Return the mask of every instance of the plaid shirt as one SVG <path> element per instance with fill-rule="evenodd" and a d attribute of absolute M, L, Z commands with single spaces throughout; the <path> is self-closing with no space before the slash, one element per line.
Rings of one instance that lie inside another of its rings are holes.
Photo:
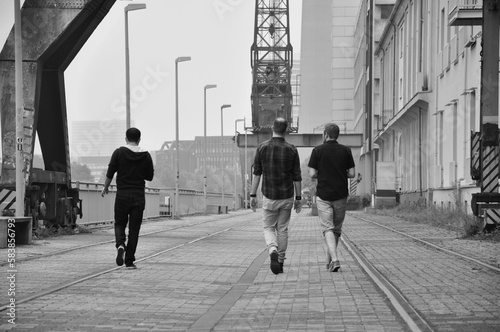
<path fill-rule="evenodd" d="M 258 176 L 263 175 L 262 188 L 262 192 L 265 197 L 269 199 L 287 199 L 293 197 L 294 193 L 294 182 L 302 180 L 301 173 L 299 155 L 296 147 L 290 143 L 286 142 L 284 138 L 280 137 L 274 137 L 260 144 L 257 149 L 254 161 L 254 169 L 253 174 Z"/>

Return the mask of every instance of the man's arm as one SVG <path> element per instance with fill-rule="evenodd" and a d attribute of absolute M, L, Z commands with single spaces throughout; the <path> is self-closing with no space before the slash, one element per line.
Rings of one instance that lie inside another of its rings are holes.
<path fill-rule="evenodd" d="M 296 196 L 301 196 L 301 181 L 294 181 L 295 195 Z M 298 199 L 294 200 L 294 208 L 296 212 L 296 213 L 300 213 L 302 208 L 302 199 L 300 200 L 296 200 Z"/>
<path fill-rule="evenodd" d="M 355 167 L 348 169 L 347 172 L 347 177 L 350 178 L 354 178 L 355 176 Z"/>
<path fill-rule="evenodd" d="M 261 175 L 255 175 L 254 173 L 253 177 L 251 189 L 250 194 L 251 196 L 250 201 L 250 205 L 253 211 L 255 212 L 256 210 L 257 202 L 257 198 L 252 196 L 256 195 L 259 185 L 261 179 Z"/>
<path fill-rule="evenodd" d="M 153 179 L 154 173 L 154 168 L 153 164 L 152 159 L 149 153 L 148 154 L 148 166 L 146 174 L 146 176 L 145 180 L 150 181 L 154 180 Z"/>
<path fill-rule="evenodd" d="M 318 171 L 314 168 L 310 167 L 309 170 L 309 174 L 312 179 L 316 179 L 317 177 L 317 175 Z"/>
<path fill-rule="evenodd" d="M 301 181 L 294 181 L 295 195 L 297 196 L 301 196 Z"/>
<path fill-rule="evenodd" d="M 113 179 L 111 179 L 107 177 L 106 178 L 105 183 L 101 193 L 101 195 L 103 198 L 106 193 L 107 195 L 109 191 L 108 189 L 110 184 L 112 180 Z"/>

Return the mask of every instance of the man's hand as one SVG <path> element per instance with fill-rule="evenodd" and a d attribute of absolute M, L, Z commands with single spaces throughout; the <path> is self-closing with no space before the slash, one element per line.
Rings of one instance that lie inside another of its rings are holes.
<path fill-rule="evenodd" d="M 294 208 L 296 213 L 300 213 L 302 209 L 302 200 L 295 200 L 294 203 Z"/>
<path fill-rule="evenodd" d="M 104 187 L 101 192 L 101 196 L 104 197 L 104 195 L 108 194 L 109 190 L 108 191 L 108 187 Z"/>
<path fill-rule="evenodd" d="M 250 200 L 250 206 L 253 212 L 256 212 L 257 202 L 257 198 L 255 197 L 251 197 Z"/>

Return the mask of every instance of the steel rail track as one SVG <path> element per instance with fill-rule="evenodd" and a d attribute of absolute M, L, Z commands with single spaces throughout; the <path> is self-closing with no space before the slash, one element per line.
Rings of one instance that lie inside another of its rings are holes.
<path fill-rule="evenodd" d="M 340 239 L 352 257 L 361 267 L 384 294 L 390 302 L 394 309 L 406 323 L 409 329 L 413 332 L 430 332 L 434 331 L 428 323 L 406 299 L 403 294 L 399 291 L 397 287 L 386 278 L 371 263 L 356 247 L 353 242 L 349 239 L 347 235 L 343 233 L 343 235 Z"/>
<path fill-rule="evenodd" d="M 349 215 L 360 220 L 371 223 L 380 227 L 384 228 L 393 232 L 404 236 L 416 241 L 432 247 L 441 251 L 454 255 L 475 263 L 492 270 L 500 273 L 500 268 L 484 262 L 472 257 L 459 253 L 449 249 L 444 248 L 430 242 L 397 230 L 393 228 L 383 225 L 375 221 L 366 219 L 355 215 Z"/>
<path fill-rule="evenodd" d="M 91 279 L 114 271 L 124 267 L 118 266 L 113 268 L 108 269 L 79 278 L 75 280 L 63 283 L 50 289 L 48 289 L 21 299 L 16 299 L 16 305 L 28 302 L 35 299 L 42 297 L 46 295 L 51 294 L 71 286 Z M 162 254 L 185 246 L 211 237 L 228 231 L 236 227 L 232 227 L 217 231 L 209 234 L 195 239 L 187 241 L 178 245 L 160 251 L 137 260 L 135 261 L 138 262 L 143 261 L 157 256 Z M 7 304 L 0 307 L 0 312 L 1 312 L 9 308 Z"/>
<path fill-rule="evenodd" d="M 412 332 L 434 331 L 428 323 L 406 299 L 396 286 L 385 277 L 356 247 L 346 234 L 343 234 L 341 241 L 354 259 L 370 277 L 384 294 L 387 296 L 393 307 L 404 321 Z M 477 259 L 436 245 L 432 243 L 381 224 L 375 221 L 353 215 L 349 215 L 357 219 L 377 226 L 388 230 L 443 252 L 457 256 L 500 273 L 500 269 Z"/>
<path fill-rule="evenodd" d="M 73 251 L 86 248 L 112 243 L 116 242 L 114 239 L 110 240 L 99 242 L 83 245 L 73 247 L 44 254 L 16 259 L 16 263 L 18 262 L 22 262 L 44 258 L 64 254 Z M 143 237 L 160 233 L 179 229 L 187 227 L 190 227 L 212 222 L 223 219 L 234 217 L 229 215 L 222 217 L 217 217 L 217 219 L 212 219 L 196 223 L 191 223 L 173 227 L 166 228 L 159 230 L 146 233 L 142 233 L 138 236 Z M 8 261 L 0 262 L 0 267 L 8 265 L 9 263 Z M 92 228 L 95 229 L 99 229 L 102 227 Z"/>
<path fill-rule="evenodd" d="M 112 268 L 90 274 L 70 281 L 64 282 L 54 287 L 39 292 L 20 299 L 16 299 L 16 304 L 22 304 L 69 287 L 91 279 L 117 270 L 123 268 L 122 266 L 117 266 Z M 157 252 L 136 260 L 136 262 L 141 262 L 168 252 L 203 240 L 242 226 L 240 224 L 246 225 L 246 221 L 241 221 L 238 225 L 213 232 L 203 236 L 193 239 L 191 239 L 182 243 L 166 249 L 163 249 Z M 185 228 L 218 221 L 222 219 L 230 219 L 238 216 L 230 215 L 225 216 L 218 216 L 201 222 L 186 224 L 141 234 L 140 237 L 161 233 L 168 231 Z M 49 257 L 62 254 L 76 250 L 112 243 L 116 240 L 104 241 L 87 245 L 79 246 L 63 250 L 34 257 L 25 258 L 23 261 L 31 260 L 45 257 Z M 8 305 L 0 306 L 0 312 L 8 309 Z M 22 260 L 16 260 L 17 262 Z"/>

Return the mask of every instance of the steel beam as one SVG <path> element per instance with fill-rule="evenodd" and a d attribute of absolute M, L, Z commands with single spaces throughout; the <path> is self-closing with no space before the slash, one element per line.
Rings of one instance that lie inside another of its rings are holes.
<path fill-rule="evenodd" d="M 286 141 L 298 147 L 314 147 L 323 143 L 323 134 L 292 134 L 292 133 L 285 136 Z M 338 142 L 351 148 L 361 148 L 363 139 L 362 134 L 341 134 L 338 139 Z M 247 147 L 257 147 L 261 143 L 271 138 L 271 133 L 263 132 L 256 132 L 250 135 L 247 135 Z M 244 135 L 237 135 L 237 147 L 245 147 L 245 139 Z"/>
<path fill-rule="evenodd" d="M 23 143 L 24 171 L 27 178 L 30 174 L 36 133 L 38 135 L 46 170 L 68 173 L 68 181 L 70 181 L 70 167 L 64 77 L 65 70 L 113 5 L 116 0 L 26 0 L 21 11 L 22 23 L 22 46 L 24 105 L 24 123 L 25 139 Z M 1 185 L 12 186 L 15 182 L 15 157 L 16 142 L 15 138 L 14 67 L 14 30 L 12 30 L 0 54 L 0 72 L 3 73 L 0 79 L 0 92 L 2 97 L 0 103 L 2 122 L 2 144 L 3 152 Z"/>

